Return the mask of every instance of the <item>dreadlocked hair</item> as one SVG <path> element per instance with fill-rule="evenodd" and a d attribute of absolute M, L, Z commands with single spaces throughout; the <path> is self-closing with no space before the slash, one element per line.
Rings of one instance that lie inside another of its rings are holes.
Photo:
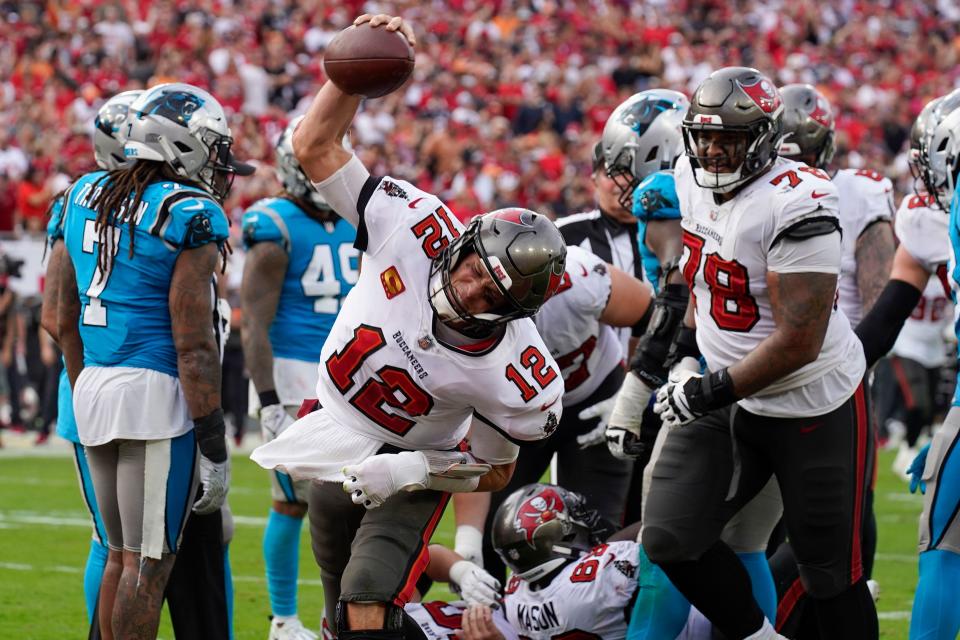
<path fill-rule="evenodd" d="M 98 179 L 94 187 L 94 194 L 99 187 L 103 187 L 90 206 L 98 213 L 95 221 L 99 241 L 97 261 L 100 272 L 100 283 L 112 267 L 116 253 L 113 249 L 112 230 L 123 223 L 127 224 L 129 231 L 129 257 L 134 258 L 135 229 L 137 220 L 136 215 L 147 187 L 162 178 L 169 179 L 165 171 L 166 165 L 160 162 L 150 161 L 139 161 L 130 168 L 123 168 L 110 171 Z M 218 249 L 221 257 L 221 273 L 225 272 L 228 256 L 233 253 L 229 241 L 224 241 Z"/>
<path fill-rule="evenodd" d="M 136 214 L 146 189 L 150 184 L 160 178 L 165 164 L 153 161 L 139 161 L 129 168 L 123 168 L 110 171 L 100 178 L 94 186 L 94 194 L 98 188 L 103 188 L 90 205 L 98 214 L 95 221 L 99 242 L 97 260 L 101 283 L 112 267 L 116 255 L 112 235 L 114 228 L 126 223 L 129 230 L 129 256 L 133 259 L 136 218 Z"/>

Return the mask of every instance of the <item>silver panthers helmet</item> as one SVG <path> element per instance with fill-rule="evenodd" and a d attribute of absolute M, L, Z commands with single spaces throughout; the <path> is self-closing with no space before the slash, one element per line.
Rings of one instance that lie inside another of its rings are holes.
<path fill-rule="evenodd" d="M 943 211 L 949 211 L 960 171 L 960 88 L 947 95 L 934 107 L 926 133 L 921 142 L 921 153 L 922 161 L 925 166 L 925 182 L 928 190 Z"/>
<path fill-rule="evenodd" d="M 711 73 L 699 86 L 693 96 L 683 124 L 686 153 L 690 157 L 696 183 L 701 187 L 720 193 L 731 192 L 768 168 L 777 157 L 782 133 L 783 102 L 773 82 L 755 69 L 744 67 L 726 67 Z M 713 158 L 701 153 L 698 143 L 703 134 L 712 132 L 728 136 L 735 152 L 726 158 Z M 725 159 L 738 163 L 728 171 L 717 171 Z"/>
<path fill-rule="evenodd" d="M 165 162 L 178 176 L 195 183 L 222 201 L 227 197 L 235 175 L 251 175 L 255 167 L 237 161 L 230 152 L 233 141 L 224 109 L 212 95 L 200 88 L 184 83 L 170 83 L 156 86 L 144 92 L 131 104 L 124 154 L 128 160 L 143 160 Z"/>
<path fill-rule="evenodd" d="M 292 143 L 293 132 L 305 116 L 301 115 L 293 119 L 288 125 L 280 137 L 275 148 L 277 160 L 276 169 L 277 176 L 287 193 L 295 197 L 309 202 L 320 211 L 333 211 L 330 206 L 313 186 L 311 182 L 302 169 L 294 154 Z"/>
<path fill-rule="evenodd" d="M 633 192 L 638 184 L 649 174 L 674 167 L 677 158 L 683 153 L 683 137 L 681 125 L 690 103 L 681 92 L 663 89 L 642 91 L 630 97 L 616 108 L 606 122 L 600 142 L 600 150 L 608 175 L 621 190 L 618 199 L 621 205 L 628 210 L 632 209 Z"/>
<path fill-rule="evenodd" d="M 130 105 L 144 92 L 140 90 L 130 90 L 118 94 L 110 98 L 99 110 L 94 122 L 93 142 L 95 161 L 100 168 L 109 171 L 125 167 L 127 163 L 124 153 L 124 146 L 126 133 L 125 127 Z"/>
<path fill-rule="evenodd" d="M 589 509 L 583 496 L 555 485 L 543 484 L 530 484 L 512 492 L 498 509 L 492 524 L 492 545 L 505 564 L 519 577 L 529 582 L 535 582 L 570 561 L 576 559 L 601 542 L 605 527 L 597 511 Z"/>
<path fill-rule="evenodd" d="M 778 155 L 796 159 L 803 157 L 813 157 L 813 166 L 821 169 L 827 167 L 835 152 L 835 122 L 830 103 L 816 88 L 808 84 L 790 84 L 778 89 L 784 104 L 783 121 L 783 136 Z"/>
<path fill-rule="evenodd" d="M 919 181 L 925 185 L 926 181 L 925 173 L 926 169 L 926 164 L 924 152 L 924 145 L 925 141 L 932 130 L 932 121 L 935 110 L 943 100 L 943 95 L 932 100 L 925 105 L 913 123 L 910 131 L 909 140 L 908 163 L 915 182 Z"/>

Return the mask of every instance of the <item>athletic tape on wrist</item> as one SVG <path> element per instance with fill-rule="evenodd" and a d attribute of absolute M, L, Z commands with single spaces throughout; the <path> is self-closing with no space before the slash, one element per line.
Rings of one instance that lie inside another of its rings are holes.
<path fill-rule="evenodd" d="M 194 428 L 197 444 L 202 455 L 214 463 L 226 462 L 227 456 L 224 415 L 222 409 L 218 408 L 210 414 L 194 420 Z"/>

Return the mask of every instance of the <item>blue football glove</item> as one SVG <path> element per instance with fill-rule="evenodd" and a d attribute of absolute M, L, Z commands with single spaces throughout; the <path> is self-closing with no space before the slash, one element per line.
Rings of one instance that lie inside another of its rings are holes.
<path fill-rule="evenodd" d="M 914 459 L 906 473 L 911 476 L 909 490 L 912 493 L 916 493 L 917 489 L 920 489 L 921 494 L 925 494 L 926 488 L 926 483 L 922 478 L 930 446 L 929 442 L 920 451 Z"/>

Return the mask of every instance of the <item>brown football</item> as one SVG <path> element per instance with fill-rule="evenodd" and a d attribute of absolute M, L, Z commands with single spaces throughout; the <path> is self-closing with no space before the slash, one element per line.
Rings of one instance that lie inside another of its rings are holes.
<path fill-rule="evenodd" d="M 374 28 L 365 23 L 359 26 L 350 26 L 339 33 L 330 41 L 326 49 L 323 62 L 325 73 L 336 86 L 346 93 L 373 98 L 384 96 L 400 87 L 410 75 L 414 66 L 414 51 L 404 36 L 397 32 L 388 31 L 382 26 Z"/>

